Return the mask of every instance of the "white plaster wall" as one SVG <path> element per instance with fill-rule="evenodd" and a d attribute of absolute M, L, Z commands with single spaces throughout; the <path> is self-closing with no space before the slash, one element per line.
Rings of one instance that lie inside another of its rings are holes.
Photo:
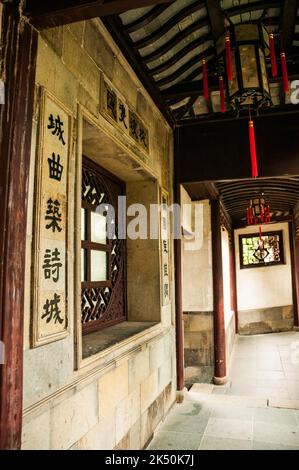
<path fill-rule="evenodd" d="M 263 231 L 272 231 L 283 230 L 285 262 L 287 264 L 274 266 L 244 269 L 240 270 L 239 241 L 239 235 L 249 233 L 258 233 L 259 227 L 248 227 L 241 229 L 235 231 L 236 263 L 237 285 L 237 290 L 238 310 L 245 310 L 267 308 L 282 306 L 292 305 L 292 289 L 291 266 L 288 225 L 287 223 L 278 223 L 276 224 L 266 225 L 262 226 Z"/>
<path fill-rule="evenodd" d="M 193 219 L 191 224 L 186 220 L 186 213 L 182 218 L 183 222 L 186 226 L 185 228 L 190 232 L 190 224 L 192 228 L 192 231 L 196 230 L 195 236 L 199 242 L 195 250 L 187 250 L 191 243 L 187 241 L 182 241 L 182 299 L 184 312 L 192 312 L 213 311 L 213 290 L 212 267 L 211 238 L 211 220 L 210 205 L 208 200 L 204 200 L 192 202 L 193 210 L 197 205 L 198 207 L 196 224 L 194 219 L 194 209 L 193 212 Z M 181 201 L 186 204 L 191 201 L 186 191 L 182 189 Z"/>

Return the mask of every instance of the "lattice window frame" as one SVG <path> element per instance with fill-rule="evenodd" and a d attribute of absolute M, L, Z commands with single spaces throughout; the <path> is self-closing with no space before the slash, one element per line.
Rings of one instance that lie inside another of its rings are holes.
<path fill-rule="evenodd" d="M 117 209 L 118 205 L 117 196 L 121 195 L 125 195 L 125 184 L 113 175 L 103 169 L 87 158 L 83 156 L 82 169 L 82 207 L 88 213 L 85 221 L 86 233 L 86 240 L 81 241 L 81 248 L 87 252 L 86 263 L 86 276 L 87 280 L 81 282 L 81 313 L 82 331 L 83 335 L 109 327 L 127 320 L 126 279 L 126 244 L 125 240 L 119 240 L 116 236 L 114 240 L 107 241 L 107 245 L 96 244 L 91 242 L 91 212 L 94 211 L 99 204 L 109 204 L 113 205 L 116 215 L 116 235 L 117 233 Z M 107 281 L 91 282 L 91 250 L 107 252 L 108 258 L 108 271 Z M 86 195 L 85 189 L 89 182 L 90 190 Z"/>

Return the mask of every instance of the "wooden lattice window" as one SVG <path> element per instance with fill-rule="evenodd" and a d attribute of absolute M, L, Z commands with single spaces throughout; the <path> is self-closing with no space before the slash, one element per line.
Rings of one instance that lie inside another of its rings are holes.
<path fill-rule="evenodd" d="M 125 263 L 126 252 L 125 247 L 125 240 L 118 240 L 118 219 L 117 215 L 118 197 L 125 194 L 125 187 L 123 183 L 84 157 L 83 161 L 82 178 L 81 240 L 81 250 L 82 316 L 83 334 L 98 330 L 121 322 L 126 320 Z M 105 212 L 99 213 L 98 206 L 103 205 L 113 205 L 115 212 L 115 219 L 107 218 Z M 107 237 L 109 223 L 115 224 L 115 235 L 110 241 Z"/>
<path fill-rule="evenodd" d="M 272 232 L 266 232 L 262 234 L 262 243 L 259 238 L 259 233 L 239 235 L 240 266 L 241 269 L 265 266 L 271 266 L 284 263 L 283 231 L 274 231 Z"/>

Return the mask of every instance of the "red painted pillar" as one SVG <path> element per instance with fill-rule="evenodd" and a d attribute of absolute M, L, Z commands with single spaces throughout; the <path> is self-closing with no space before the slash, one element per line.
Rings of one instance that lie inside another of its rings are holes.
<path fill-rule="evenodd" d="M 226 353 L 225 330 L 224 309 L 223 286 L 222 250 L 220 201 L 219 198 L 211 200 L 211 217 L 212 239 L 213 276 L 213 291 L 214 313 L 214 365 L 214 383 L 217 385 L 221 385 L 227 382 L 226 371 Z"/>
<path fill-rule="evenodd" d="M 9 450 L 19 449 L 21 445 L 22 417 L 23 347 L 24 286 L 28 189 L 28 178 L 30 166 L 31 140 L 34 98 L 37 45 L 38 33 L 21 17 L 18 2 L 4 4 L 4 9 L 2 25 L 1 52 L 2 75 L 5 79 L 5 104 L 0 106 L 0 249 L 0 337 L 5 349 L 5 363 L 0 366 L 0 449 Z"/>
<path fill-rule="evenodd" d="M 289 222 L 288 226 L 289 226 L 290 253 L 291 255 L 292 277 L 293 306 L 294 312 L 294 327 L 299 330 L 299 313 L 298 309 L 299 289 L 299 237 L 295 235 L 295 231 L 293 227 L 293 222 Z"/>
<path fill-rule="evenodd" d="M 237 294 L 236 277 L 235 256 L 234 230 L 231 231 L 230 244 L 230 289 L 231 299 L 230 297 L 231 303 L 231 308 L 235 313 L 235 330 L 237 334 L 238 332 L 238 322 L 237 301 Z"/>

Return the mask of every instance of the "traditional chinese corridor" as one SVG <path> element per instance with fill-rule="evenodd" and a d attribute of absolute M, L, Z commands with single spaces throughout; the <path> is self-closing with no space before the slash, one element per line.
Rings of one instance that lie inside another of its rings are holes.
<path fill-rule="evenodd" d="M 78 450 L 115 451 L 227 449 L 299 449 L 299 1 L 287 0 L 0 0 L 0 450 Z"/>
<path fill-rule="evenodd" d="M 215 386 L 211 384 L 194 384 L 189 391 L 185 393 L 185 402 L 174 406 L 166 419 L 159 427 L 148 449 L 209 450 L 276 450 L 299 449 L 299 356 L 298 352 L 299 342 L 299 332 L 238 337 L 232 357 L 228 383 L 224 386 Z"/>

